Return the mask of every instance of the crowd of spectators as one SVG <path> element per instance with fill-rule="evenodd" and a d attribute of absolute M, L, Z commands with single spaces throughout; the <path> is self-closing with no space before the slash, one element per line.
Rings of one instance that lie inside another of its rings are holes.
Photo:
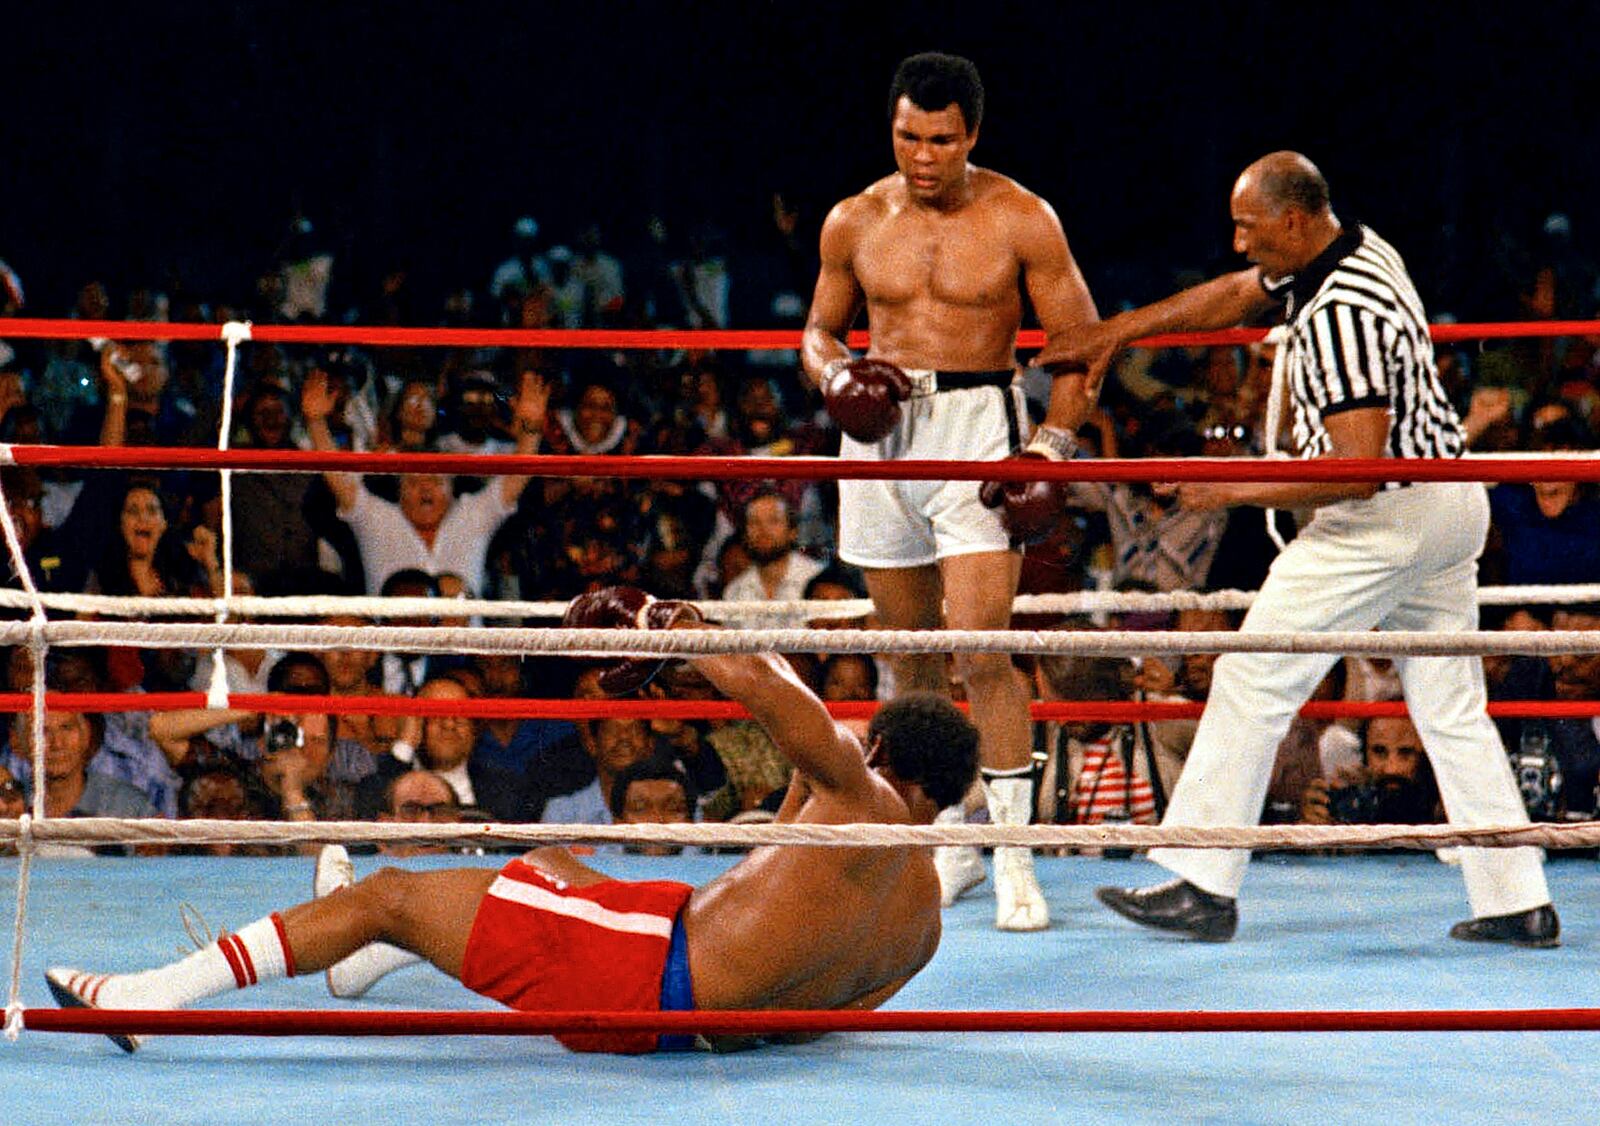
<path fill-rule="evenodd" d="M 790 770 L 768 738 L 750 721 L 492 720 L 197 710 L 46 716 L 44 802 L 49 815 L 568 822 L 770 818 L 781 802 Z M 863 597 L 861 574 L 833 559 L 835 496 L 826 482 L 268 474 L 233 477 L 233 590 L 267 595 L 374 594 L 439 598 L 439 611 L 412 624 L 468 624 L 447 609 L 453 597 L 562 600 L 609 584 L 638 584 L 661 596 L 740 601 Z M 749 456 L 829 455 L 839 438 L 790 353 L 480 348 L 322 349 L 253 343 L 243 348 L 230 442 L 235 448 Z M 520 219 L 504 258 L 449 292 L 432 315 L 404 270 L 387 273 L 375 297 L 338 313 L 330 296 L 338 265 L 303 220 L 249 300 L 228 306 L 188 293 L 84 283 L 71 308 L 35 308 L 15 271 L 0 262 L 0 313 L 98 319 L 542 327 L 798 327 L 814 272 L 791 208 L 776 198 L 768 244 L 734 249 L 705 229 L 672 255 L 663 229 L 649 256 L 622 261 L 594 226 L 560 246 Z M 222 593 L 222 511 L 216 473 L 9 468 L 0 481 L 32 577 L 42 591 L 214 596 Z M 0 318 L 0 440 L 12 443 L 215 446 L 224 355 L 216 343 L 6 340 Z M 1248 589 L 1258 586 L 1274 554 L 1260 511 L 1186 512 L 1144 485 L 1081 485 L 1056 535 L 1027 553 L 1022 591 Z M 1259 454 L 1272 356 L 1262 346 L 1127 353 L 1082 438 L 1090 457 Z M 1439 361 L 1477 451 L 1590 451 L 1600 422 L 1600 334 L 1472 348 L 1441 347 Z M 594 680 L 572 661 L 349 651 L 325 654 L 234 649 L 224 661 L 231 691 L 439 699 L 597 696 Z M 1263 814 L 1277 821 L 1434 820 L 1439 796 L 1408 722 L 1358 723 L 1298 722 L 1285 741 Z M 1157 820 L 1183 763 L 1192 723 L 1036 724 L 1039 820 Z M 1600 582 L 1600 500 L 1589 485 L 1497 485 L 1485 583 Z M 1598 718 L 1503 721 L 1502 731 L 1530 812 L 1548 820 L 1595 818 L 1600 766 Z M 1209 657 L 1131 662 L 1070 658 L 1015 662 L 1040 699 L 1205 699 Z M 115 647 L 53 651 L 46 680 L 60 690 L 141 692 L 204 689 L 213 675 L 209 653 Z M 1523 293 L 1507 319 L 1595 314 L 1600 293 L 1569 231 L 1523 264 Z M 1494 697 L 1600 700 L 1600 657 L 1492 659 L 1486 666 Z M 893 694 L 889 667 L 871 658 L 792 655 L 794 666 L 826 700 L 869 700 Z M 9 717 L 0 749 L 0 817 L 19 813 L 35 787 L 26 718 Z M 1485 628 L 1600 629 L 1600 605 L 1525 605 L 1485 611 Z M 1230 629 L 1229 614 L 1189 612 L 1028 622 L 1045 628 Z M 1398 681 L 1381 662 L 1341 660 L 1322 693 L 1357 700 L 1398 698 Z M 644 691 L 650 699 L 712 699 L 712 687 L 686 667 L 672 666 Z M 11 690 L 28 690 L 32 661 L 18 648 L 5 666 Z M 1041 412 L 1047 385 L 1029 375 L 1030 401 Z"/>

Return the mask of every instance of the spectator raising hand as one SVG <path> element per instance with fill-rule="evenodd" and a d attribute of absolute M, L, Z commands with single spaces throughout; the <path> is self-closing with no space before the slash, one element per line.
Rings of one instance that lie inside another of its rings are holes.
<path fill-rule="evenodd" d="M 212 596 L 221 597 L 224 589 L 224 577 L 219 555 L 219 546 L 216 534 L 208 527 L 202 524 L 193 529 L 185 546 L 188 556 L 205 571 Z"/>
<path fill-rule="evenodd" d="M 354 473 L 330 471 L 323 476 L 336 501 L 336 513 L 354 532 L 366 569 L 366 589 L 380 591 L 388 578 L 400 570 L 413 568 L 431 576 L 450 571 L 463 577 L 474 591 L 484 589 L 485 555 L 495 533 L 514 509 L 528 478 L 508 475 L 478 492 L 457 497 L 451 479 L 440 474 L 412 473 L 400 478 L 397 504 L 374 495 Z M 526 371 L 512 406 L 516 425 L 516 453 L 531 454 L 538 450 L 550 390 L 541 377 Z M 302 386 L 301 407 L 308 436 L 314 449 L 328 453 L 338 449 L 328 421 L 336 406 L 336 395 L 323 372 L 312 370 Z"/>
<path fill-rule="evenodd" d="M 105 395 L 105 409 L 102 419 L 99 444 L 104 447 L 119 447 L 125 445 L 128 403 L 128 373 L 138 371 L 137 367 L 129 362 L 118 344 L 107 344 L 101 349 L 99 367 Z"/>
<path fill-rule="evenodd" d="M 536 370 L 524 370 L 521 375 L 518 391 L 511 404 L 515 432 L 518 439 L 518 453 L 536 452 L 545 425 L 552 388 L 549 382 Z M 532 448 L 524 450 L 522 446 L 524 438 L 532 440 Z"/>
<path fill-rule="evenodd" d="M 301 413 L 308 427 L 318 423 L 325 423 L 337 407 L 337 394 L 331 387 L 326 373 L 319 368 L 315 368 L 306 375 L 301 391 Z"/>
<path fill-rule="evenodd" d="M 1512 397 L 1509 387 L 1482 386 L 1475 389 L 1471 396 L 1468 412 L 1462 420 L 1469 446 L 1475 446 L 1480 438 L 1495 425 L 1510 421 L 1512 414 Z"/>

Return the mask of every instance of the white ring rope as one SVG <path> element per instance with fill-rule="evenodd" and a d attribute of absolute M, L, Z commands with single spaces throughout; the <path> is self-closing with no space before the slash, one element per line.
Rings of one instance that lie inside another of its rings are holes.
<path fill-rule="evenodd" d="M 118 645 L 160 648 L 329 649 L 385 650 L 410 653 L 531 654 L 577 657 L 628 656 L 672 657 L 783 652 L 846 653 L 936 653 L 1073 654 L 1120 657 L 1166 654 L 1247 652 L 1344 654 L 1380 657 L 1586 654 L 1600 651 L 1600 631 L 1566 630 L 1511 631 L 1275 632 L 1195 631 L 912 631 L 823 629 L 634 631 L 605 629 L 405 627 L 62 621 L 45 623 L 0 623 L 0 644 L 19 644 L 41 632 L 47 644 L 67 646 Z"/>
<path fill-rule="evenodd" d="M 303 618 L 341 615 L 372 617 L 450 617 L 490 619 L 560 619 L 569 602 L 324 595 L 279 597 L 247 595 L 217 598 L 156 597 L 45 593 L 38 596 L 46 610 L 129 618 L 210 616 L 222 610 L 234 616 L 257 618 Z M 1245 610 L 1252 605 L 1257 592 L 1243 590 L 1147 592 L 1087 590 L 1067 593 L 1018 595 L 1012 603 L 1015 614 Z M 719 621 L 750 621 L 775 618 L 852 619 L 866 616 L 875 609 L 869 599 L 826 600 L 695 601 L 708 618 Z M 1529 585 L 1521 586 L 1489 586 L 1478 590 L 1479 606 L 1570 605 L 1600 601 L 1600 584 Z M 33 600 L 23 591 L 0 589 L 0 608 L 32 608 Z"/>
<path fill-rule="evenodd" d="M 299 844 L 358 841 L 384 843 L 529 846 L 580 843 L 653 843 L 716 847 L 783 845 L 829 847 L 892 847 L 945 845 L 1124 848 L 1176 847 L 1213 849 L 1272 848 L 1303 850 L 1358 847 L 1430 850 L 1448 846 L 1577 848 L 1600 846 L 1600 822 L 1474 826 L 1452 825 L 1296 825 L 1195 827 L 1166 825 L 950 825 L 776 823 L 515 824 L 432 824 L 352 821 L 294 822 L 96 818 L 72 818 L 25 825 L 20 820 L 0 820 L 0 840 L 17 838 L 30 831 L 35 842 L 86 846 L 108 844 L 251 843 Z"/>

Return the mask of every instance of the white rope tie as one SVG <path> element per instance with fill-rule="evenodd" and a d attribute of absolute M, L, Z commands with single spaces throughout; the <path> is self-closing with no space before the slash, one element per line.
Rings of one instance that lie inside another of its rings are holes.
<path fill-rule="evenodd" d="M 40 618 L 27 623 L 28 631 L 27 646 L 32 661 L 30 734 L 31 738 L 32 798 L 32 813 L 37 818 L 42 819 L 46 816 L 44 808 L 45 776 L 45 725 L 48 646 L 45 636 L 45 622 Z"/>
<path fill-rule="evenodd" d="M 46 636 L 47 618 L 44 606 L 28 565 L 3 487 L 0 487 L 0 523 L 11 564 L 23 588 L 31 612 L 29 622 L 13 624 L 13 629 L 26 630 L 24 640 L 32 658 L 31 762 L 32 766 L 31 813 L 25 812 L 17 822 L 16 837 L 20 859 L 9 989 L 4 1028 L 6 1038 L 15 1043 L 22 1029 L 21 972 L 28 898 L 34 849 L 34 824 L 45 819 L 44 800 L 45 781 L 44 752 L 46 665 L 48 650 Z M 7 446 L 5 461 L 10 460 Z"/>
<path fill-rule="evenodd" d="M 1286 326 L 1276 326 L 1268 332 L 1264 342 L 1275 346 L 1266 413 L 1264 443 L 1265 457 L 1272 458 L 1283 456 L 1278 452 L 1278 438 L 1282 423 L 1282 415 L 1287 395 L 1287 363 L 1289 338 Z M 1279 552 L 1285 551 L 1287 545 L 1277 526 L 1277 509 L 1267 507 L 1264 511 L 1267 534 Z"/>
<path fill-rule="evenodd" d="M 31 758 L 33 774 L 32 811 L 36 818 L 43 818 L 44 728 L 47 644 L 46 631 L 48 623 L 44 604 L 33 578 L 3 487 L 0 485 L 0 526 L 13 569 L 23 588 L 22 593 L 30 610 L 29 622 L 10 625 L 13 632 L 25 631 L 11 643 L 26 643 L 32 660 L 32 677 Z"/>
<path fill-rule="evenodd" d="M 20 605 L 29 608 L 35 617 L 42 620 L 46 617 L 44 605 L 27 563 L 24 549 L 10 511 L 9 499 L 5 494 L 4 488 L 0 485 L 0 523 L 11 565 L 22 587 L 22 591 L 8 591 L 13 597 L 21 595 Z M 4 460 L 9 464 L 9 456 Z M 9 446 L 5 447 L 9 455 Z"/>
<path fill-rule="evenodd" d="M 177 950 L 180 956 L 186 956 L 209 946 L 219 936 L 214 933 L 201 912 L 187 901 L 180 901 L 179 906 L 179 918 L 184 931 L 191 945 L 186 947 L 179 943 Z"/>
<path fill-rule="evenodd" d="M 17 849 L 20 859 L 18 879 L 18 887 L 8 997 L 5 1016 L 4 1034 L 8 1041 L 16 1043 L 23 1028 L 22 1015 L 25 1007 L 22 999 L 21 982 L 26 914 L 32 862 L 36 847 L 34 833 L 35 819 L 26 812 L 15 822 Z"/>
<path fill-rule="evenodd" d="M 220 625 L 228 620 L 231 601 L 234 595 L 233 576 L 233 524 L 231 484 L 233 470 L 223 468 L 219 474 L 219 488 L 221 504 L 220 562 L 223 574 L 223 588 L 221 598 L 215 601 L 215 619 Z M 251 339 L 251 325 L 247 322 L 230 321 L 224 324 L 221 331 L 226 351 L 221 415 L 219 424 L 218 451 L 228 451 L 230 442 L 238 350 L 240 344 Z M 229 704 L 225 651 L 220 647 L 213 650 L 211 675 L 207 695 L 207 707 L 219 709 L 227 708 Z"/>
<path fill-rule="evenodd" d="M 15 823 L 15 835 L 19 857 L 18 887 L 8 997 L 5 1015 L 4 1036 L 11 1042 L 17 1042 L 23 1027 L 22 1015 L 25 1007 L 22 999 L 21 984 L 25 928 L 32 861 L 36 849 L 33 817 L 25 812 Z"/>

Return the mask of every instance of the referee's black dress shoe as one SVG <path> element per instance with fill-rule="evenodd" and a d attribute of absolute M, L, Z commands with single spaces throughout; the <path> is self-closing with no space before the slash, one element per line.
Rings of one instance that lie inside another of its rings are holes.
<path fill-rule="evenodd" d="M 1548 904 L 1525 911 L 1506 915 L 1477 918 L 1455 924 L 1449 932 L 1450 937 L 1465 941 L 1501 943 L 1533 948 L 1552 948 L 1560 945 L 1560 930 L 1559 919 L 1553 906 Z"/>
<path fill-rule="evenodd" d="M 1201 941 L 1224 942 L 1231 940 L 1237 929 L 1236 899 L 1211 894 L 1180 878 L 1143 889 L 1098 888 L 1095 895 L 1103 904 L 1125 917 L 1144 926 L 1176 932 Z"/>

